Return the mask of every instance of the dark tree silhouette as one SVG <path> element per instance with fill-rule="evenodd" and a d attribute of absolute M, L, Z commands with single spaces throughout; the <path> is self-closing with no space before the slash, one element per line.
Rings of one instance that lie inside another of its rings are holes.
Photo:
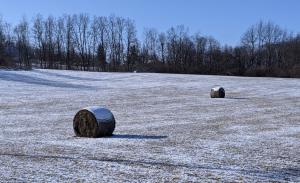
<path fill-rule="evenodd" d="M 176 27 L 172 27 L 164 33 L 152 28 L 144 29 L 144 40 L 138 40 L 134 21 L 115 16 L 105 17 L 90 17 L 87 13 L 77 15 L 66 15 L 57 18 L 49 16 L 44 19 L 40 14 L 33 18 L 32 28 L 25 18 L 21 20 L 19 24 L 14 27 L 0 19 L 0 65 L 30 69 L 33 65 L 40 68 L 57 69 L 77 69 L 91 71 L 124 71 L 131 72 L 135 70 L 150 72 L 186 73 L 201 74 L 220 74 L 231 75 L 264 76 L 300 77 L 300 36 L 290 33 L 274 23 L 261 21 L 249 27 L 242 36 L 240 45 L 234 47 L 221 45 L 217 40 L 210 36 L 205 36 L 198 33 L 191 35 L 186 27 L 182 25 Z"/>

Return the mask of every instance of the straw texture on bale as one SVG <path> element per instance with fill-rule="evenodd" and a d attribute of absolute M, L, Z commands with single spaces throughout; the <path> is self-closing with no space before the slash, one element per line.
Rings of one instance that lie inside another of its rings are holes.
<path fill-rule="evenodd" d="M 93 138 L 100 137 L 110 136 L 112 135 L 115 128 L 115 119 L 111 111 L 105 108 L 97 107 L 89 107 L 81 110 L 76 114 L 73 120 L 73 126 L 76 136 L 83 137 L 95 137 Z"/>
<path fill-rule="evenodd" d="M 211 98 L 224 98 L 225 96 L 225 89 L 222 87 L 214 87 L 213 89 L 212 87 L 210 94 Z"/>

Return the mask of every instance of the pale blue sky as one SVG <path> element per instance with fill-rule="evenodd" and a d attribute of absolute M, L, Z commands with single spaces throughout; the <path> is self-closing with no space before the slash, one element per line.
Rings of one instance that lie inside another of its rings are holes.
<path fill-rule="evenodd" d="M 294 32 L 300 32 L 300 0 L 0 0 L 0 13 L 6 21 L 13 23 L 17 23 L 25 14 L 30 21 L 32 16 L 40 13 L 45 16 L 50 15 L 59 16 L 63 14 L 83 13 L 87 13 L 91 15 L 97 15 L 108 16 L 113 14 L 127 18 L 127 17 L 135 20 L 139 35 L 141 35 L 145 27 L 152 27 L 161 31 L 165 31 L 172 26 L 183 24 L 188 27 L 191 33 L 199 32 L 206 35 L 212 35 L 223 44 L 236 45 L 238 44 L 241 36 L 249 26 L 261 20 L 270 20 L 278 24 L 284 28 Z"/>

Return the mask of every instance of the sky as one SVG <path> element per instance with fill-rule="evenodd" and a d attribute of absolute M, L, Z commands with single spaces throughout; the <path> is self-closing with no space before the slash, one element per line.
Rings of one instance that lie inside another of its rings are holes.
<path fill-rule="evenodd" d="M 0 0 L 0 14 L 4 20 L 15 25 L 24 15 L 29 21 L 34 16 L 39 13 L 45 16 L 51 15 L 56 16 L 60 16 L 64 14 L 87 13 L 91 15 L 107 16 L 114 15 L 135 20 L 135 22 L 138 32 L 138 36 L 141 38 L 145 28 L 155 28 L 160 31 L 167 31 L 170 27 L 178 25 L 184 25 L 189 28 L 191 34 L 198 32 L 204 35 L 213 36 L 223 44 L 234 46 L 239 44 L 242 34 L 252 25 L 261 20 L 266 21 L 271 21 L 279 25 L 283 28 L 296 33 L 300 32 L 300 0 Z"/>

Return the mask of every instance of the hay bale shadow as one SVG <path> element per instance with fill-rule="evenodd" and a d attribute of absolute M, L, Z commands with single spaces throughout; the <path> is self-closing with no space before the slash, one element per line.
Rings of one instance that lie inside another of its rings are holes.
<path fill-rule="evenodd" d="M 124 134 L 115 134 L 109 137 L 104 137 L 107 138 L 113 138 L 126 139 L 130 139 L 145 140 L 155 140 L 167 138 L 169 136 L 164 136 L 148 135 L 140 135 Z"/>
<path fill-rule="evenodd" d="M 241 97 L 226 97 L 225 99 L 239 100 L 248 100 L 251 98 Z"/>

